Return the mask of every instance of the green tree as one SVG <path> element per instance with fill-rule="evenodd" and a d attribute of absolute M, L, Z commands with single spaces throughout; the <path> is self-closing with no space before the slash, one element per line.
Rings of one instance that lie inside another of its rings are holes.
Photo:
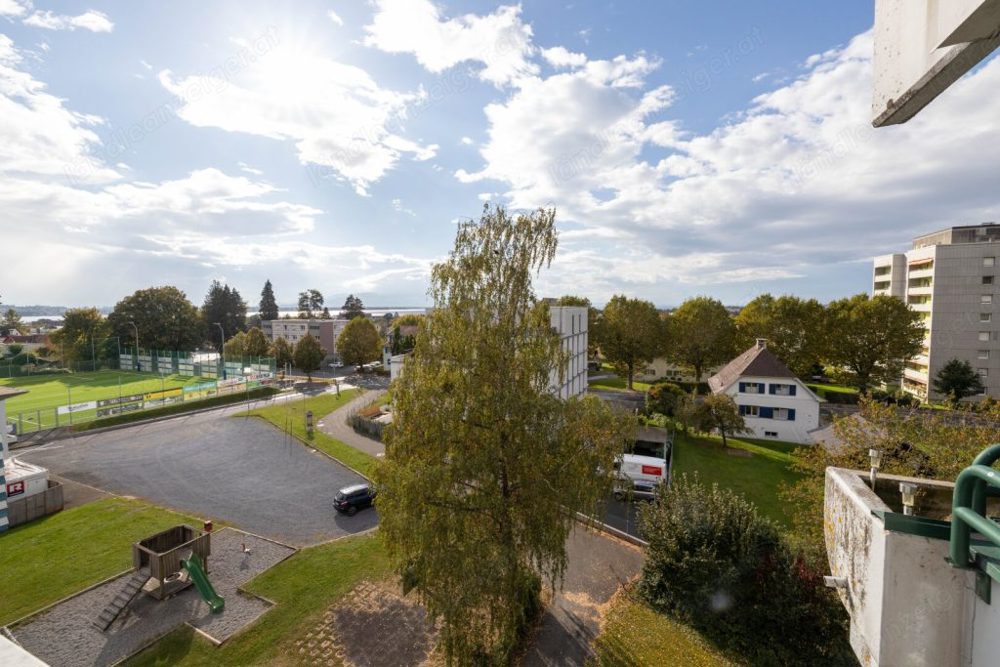
<path fill-rule="evenodd" d="M 683 475 L 657 490 L 657 502 L 640 504 L 639 521 L 643 536 L 649 543 L 637 592 L 655 609 L 690 624 L 717 645 L 743 658 L 739 663 L 756 666 L 812 667 L 816 665 L 847 667 L 858 665 L 847 640 L 846 616 L 840 602 L 822 585 L 826 564 L 811 566 L 798 558 L 776 525 L 761 517 L 754 505 L 730 490 L 702 484 L 697 478 Z"/>
<path fill-rule="evenodd" d="M 722 447 L 727 448 L 727 436 L 741 435 L 752 432 L 746 425 L 737 405 L 729 395 L 723 393 L 707 395 L 697 406 L 694 412 L 694 419 L 697 430 L 708 432 L 717 429 L 722 438 Z"/>
<path fill-rule="evenodd" d="M 645 407 L 648 414 L 658 413 L 670 417 L 674 417 L 683 399 L 686 394 L 680 386 L 672 383 L 659 383 L 650 387 L 646 394 L 645 401 Z"/>
<path fill-rule="evenodd" d="M 252 327 L 247 331 L 244 342 L 244 354 L 254 357 L 262 357 L 268 355 L 269 342 L 263 332 L 258 327 Z"/>
<path fill-rule="evenodd" d="M 290 343 L 285 338 L 277 338 L 271 345 L 268 351 L 269 356 L 274 357 L 277 369 L 284 369 L 286 365 L 294 363 L 294 352 Z"/>
<path fill-rule="evenodd" d="M 66 310 L 63 315 L 63 325 L 49 337 L 62 354 L 64 361 L 95 360 L 104 358 L 106 350 L 105 340 L 109 331 L 108 322 L 97 308 L 78 308 Z"/>
<path fill-rule="evenodd" d="M 326 356 L 326 352 L 321 346 L 317 339 L 307 333 L 306 335 L 301 338 L 295 346 L 293 357 L 295 367 L 301 371 L 307 373 L 308 379 L 311 383 L 311 373 L 319 369 L 323 360 Z"/>
<path fill-rule="evenodd" d="M 556 585 L 566 568 L 565 540 L 576 525 L 574 511 L 592 512 L 612 489 L 613 462 L 633 434 L 633 423 L 594 397 L 562 401 L 548 393 L 550 374 L 566 357 L 551 328 L 547 308 L 537 302 L 531 285 L 533 273 L 548 265 L 557 249 L 553 210 L 540 210 L 513 218 L 501 207 L 486 206 L 481 220 L 460 225 L 450 258 L 433 268 L 430 292 L 435 302 L 405 372 L 393 388 L 394 423 L 387 433 L 386 454 L 378 467 L 380 534 L 407 589 L 414 588 L 433 619 L 440 622 L 442 647 L 450 664 L 506 664 L 538 607 L 539 574 Z"/>
<path fill-rule="evenodd" d="M 339 315 L 340 319 L 352 319 L 365 316 L 364 307 L 362 300 L 352 294 L 347 297 Z"/>
<path fill-rule="evenodd" d="M 216 323 L 221 324 L 227 339 L 246 329 L 246 320 L 247 306 L 237 290 L 226 285 L 222 285 L 219 281 L 213 280 L 207 293 L 201 311 L 202 317 L 207 331 L 213 332 L 217 329 Z"/>
<path fill-rule="evenodd" d="M 260 296 L 259 311 L 261 321 L 277 320 L 279 316 L 279 310 L 270 280 L 266 280 Z"/>
<path fill-rule="evenodd" d="M 812 374 L 814 367 L 824 356 L 827 333 L 824 325 L 825 313 L 824 306 L 814 299 L 804 299 L 787 295 L 776 298 L 769 294 L 762 294 L 746 304 L 735 318 L 737 351 L 750 348 L 758 338 L 768 339 L 767 347 L 798 376 L 805 378 Z"/>
<path fill-rule="evenodd" d="M 324 306 L 324 297 L 318 290 L 310 289 L 299 293 L 298 302 L 299 317 L 311 319 L 321 312 Z"/>
<path fill-rule="evenodd" d="M 705 370 L 728 361 L 735 356 L 735 327 L 732 318 L 723 304 L 717 300 L 707 297 L 695 297 L 685 301 L 670 317 L 671 332 L 669 357 L 673 362 L 689 368 L 696 377 L 696 382 L 700 383 Z"/>
<path fill-rule="evenodd" d="M 139 345 L 141 349 L 175 350 L 188 351 L 197 349 L 206 339 L 206 330 L 197 308 L 190 302 L 182 291 L 172 286 L 163 286 L 139 290 L 118 302 L 108 317 L 108 323 L 112 336 L 119 336 L 123 348 L 135 345 L 135 331 L 129 322 L 134 322 L 138 329 Z"/>
<path fill-rule="evenodd" d="M 224 346 L 224 353 L 226 356 L 234 359 L 243 357 L 246 353 L 246 334 L 240 331 L 227 340 Z"/>
<path fill-rule="evenodd" d="M 2 321 L 0 321 L 0 333 L 6 335 L 13 330 L 20 330 L 23 326 L 22 320 L 17 312 L 14 308 L 8 308 L 3 315 Z"/>
<path fill-rule="evenodd" d="M 342 362 L 349 365 L 360 365 L 374 361 L 380 358 L 382 353 L 383 342 L 376 327 L 372 321 L 365 317 L 355 317 L 345 326 L 338 337 L 336 348 Z"/>
<path fill-rule="evenodd" d="M 332 317 L 328 307 L 324 307 L 320 316 L 320 319 L 331 319 Z"/>
<path fill-rule="evenodd" d="M 871 298 L 866 294 L 859 294 L 852 297 L 832 302 L 828 305 L 826 323 L 828 343 L 828 360 L 835 368 L 834 375 L 844 382 L 858 388 L 861 393 L 878 384 L 894 384 L 899 382 L 905 361 L 920 353 L 925 335 L 920 313 L 912 310 L 901 300 L 895 296 L 879 295 Z"/>
<path fill-rule="evenodd" d="M 968 361 L 960 360 L 956 358 L 949 361 L 941 368 L 935 376 L 932 383 L 933 391 L 948 398 L 953 405 L 966 397 L 982 394 L 984 388 L 978 374 Z"/>
<path fill-rule="evenodd" d="M 631 299 L 621 295 L 614 295 L 604 308 L 597 334 L 597 341 L 605 358 L 612 363 L 619 374 L 625 376 L 628 389 L 632 390 L 635 373 L 664 351 L 666 343 L 666 324 L 652 303 L 638 299 Z"/>

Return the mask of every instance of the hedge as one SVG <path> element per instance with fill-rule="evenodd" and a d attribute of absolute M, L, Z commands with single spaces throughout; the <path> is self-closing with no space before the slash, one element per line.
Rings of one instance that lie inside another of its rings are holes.
<path fill-rule="evenodd" d="M 208 408 L 239 403 L 248 400 L 273 397 L 280 390 L 270 387 L 260 387 L 249 391 L 199 400 L 172 404 L 148 410 L 125 413 L 80 424 L 72 427 L 73 432 L 89 430 L 178 414 Z"/>

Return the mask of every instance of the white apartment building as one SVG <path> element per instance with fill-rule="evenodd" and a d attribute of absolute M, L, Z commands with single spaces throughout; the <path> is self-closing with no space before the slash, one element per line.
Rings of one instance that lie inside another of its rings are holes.
<path fill-rule="evenodd" d="M 584 306 L 557 306 L 549 304 L 551 325 L 561 338 L 562 348 L 569 356 L 561 378 L 558 371 L 553 370 L 550 381 L 550 389 L 562 399 L 583 395 L 587 390 L 588 383 L 587 362 L 588 340 L 588 308 Z"/>
<path fill-rule="evenodd" d="M 901 381 L 904 390 L 921 398 L 943 398 L 932 394 L 932 379 L 948 361 L 955 358 L 969 362 L 979 373 L 987 394 L 1000 397 L 1000 338 L 998 334 L 1000 295 L 997 290 L 997 262 L 1000 257 L 1000 225 L 992 222 L 978 225 L 953 227 L 914 238 L 910 251 L 874 258 L 872 295 L 890 295 L 899 297 L 921 314 L 927 334 L 921 354 L 907 362 Z"/>
<path fill-rule="evenodd" d="M 753 437 L 805 444 L 812 444 L 814 440 L 812 432 L 819 428 L 819 398 L 787 368 L 785 364 L 766 348 L 766 341 L 759 338 L 755 345 L 733 360 L 707 381 L 713 394 L 726 393 L 737 405 L 747 427 L 753 431 Z"/>

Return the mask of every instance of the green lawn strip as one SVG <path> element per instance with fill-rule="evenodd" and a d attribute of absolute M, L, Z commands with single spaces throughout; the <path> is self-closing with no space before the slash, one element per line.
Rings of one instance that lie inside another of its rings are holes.
<path fill-rule="evenodd" d="M 132 563 L 132 543 L 182 522 L 199 528 L 203 520 L 160 508 L 138 500 L 121 498 L 108 498 L 63 511 L 12 529 L 0 538 L 0 625 L 8 623 L 129 568 Z"/>
<path fill-rule="evenodd" d="M 246 392 L 219 396 L 173 404 L 147 410 L 129 412 L 72 426 L 74 432 L 84 431 L 161 417 L 176 415 L 198 410 L 240 403 L 249 400 L 268 398 L 280 393 L 278 389 L 271 387 L 259 387 Z"/>
<path fill-rule="evenodd" d="M 602 631 L 595 641 L 596 665 L 603 667 L 633 667 L 659 665 L 683 665 L 687 667 L 735 667 L 737 663 L 731 661 L 714 647 L 695 630 L 669 617 L 656 612 L 643 603 L 633 599 L 626 593 L 618 593 L 608 611 Z"/>
<path fill-rule="evenodd" d="M 196 635 L 190 628 L 178 629 L 127 662 L 130 667 L 157 667 L 171 665 L 211 667 L 258 665 L 287 665 L 304 664 L 307 659 L 294 652 L 294 640 L 305 636 L 309 629 L 321 619 L 323 612 L 363 580 L 379 580 L 389 575 L 390 569 L 381 541 L 374 535 L 342 539 L 322 545 L 306 548 L 251 581 L 245 589 L 277 603 L 249 629 L 237 635 L 218 648 Z"/>
<path fill-rule="evenodd" d="M 305 412 L 312 410 L 314 417 L 314 424 L 355 397 L 358 390 L 342 391 L 339 397 L 332 393 L 324 393 L 319 396 L 299 401 L 291 401 L 250 411 L 250 415 L 259 417 L 268 421 L 283 431 L 289 431 L 303 442 L 329 455 L 349 467 L 370 478 L 376 463 L 375 458 L 314 428 L 312 436 L 307 435 L 305 423 Z"/>
<path fill-rule="evenodd" d="M 588 386 L 592 388 L 616 391 L 627 391 L 627 383 L 624 378 L 616 377 L 607 377 L 592 380 L 588 382 Z M 647 391 L 651 385 L 643 382 L 633 381 L 633 389 L 636 391 Z"/>
<path fill-rule="evenodd" d="M 767 441 L 752 441 L 730 438 L 730 446 L 735 449 L 742 449 L 753 453 L 752 457 L 732 456 L 721 447 L 721 439 L 714 437 L 696 437 L 679 434 L 675 441 L 673 468 L 673 475 L 697 473 L 702 481 L 709 484 L 716 483 L 722 488 L 728 488 L 754 503 L 763 514 L 779 523 L 784 528 L 790 527 L 790 515 L 784 504 L 777 496 L 780 483 L 797 481 L 801 477 L 790 468 L 791 456 L 788 452 L 773 449 L 778 443 Z M 790 443 L 779 443 L 784 447 L 790 447 Z"/>

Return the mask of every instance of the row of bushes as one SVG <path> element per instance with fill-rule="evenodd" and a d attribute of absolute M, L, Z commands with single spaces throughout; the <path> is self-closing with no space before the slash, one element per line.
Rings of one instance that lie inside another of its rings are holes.
<path fill-rule="evenodd" d="M 753 504 L 731 491 L 703 485 L 697 478 L 680 477 L 668 485 L 662 485 L 655 503 L 643 504 L 639 511 L 640 528 L 649 545 L 638 592 L 655 609 L 687 623 L 742 664 L 771 667 L 844 666 L 857 664 L 849 645 L 846 614 L 833 593 L 824 587 L 822 573 L 796 554 L 774 523 L 760 516 Z"/>
<path fill-rule="evenodd" d="M 161 407 L 148 410 L 124 413 L 73 426 L 72 431 L 83 431 L 178 414 L 207 408 L 239 403 L 248 399 L 252 400 L 272 397 L 280 391 L 271 387 L 259 387 L 249 391 L 214 397 L 193 401 L 171 404 Z"/>
<path fill-rule="evenodd" d="M 380 442 L 382 441 L 385 427 L 384 424 L 365 417 L 360 414 L 354 413 L 347 418 L 347 423 L 355 432 Z"/>

